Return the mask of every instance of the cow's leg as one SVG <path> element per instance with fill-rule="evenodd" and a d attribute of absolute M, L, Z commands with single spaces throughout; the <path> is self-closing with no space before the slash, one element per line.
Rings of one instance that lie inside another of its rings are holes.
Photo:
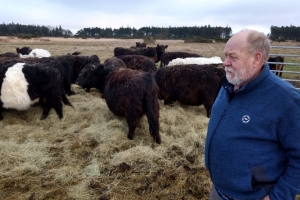
<path fill-rule="evenodd" d="M 2 112 L 3 110 L 2 105 L 0 108 L 0 120 L 3 120 L 3 116 Z"/>
<path fill-rule="evenodd" d="M 149 131 L 152 137 L 155 141 L 156 143 L 160 144 L 161 142 L 161 140 L 159 132 L 159 119 L 158 121 L 159 115 L 159 106 L 158 101 L 156 97 L 155 93 L 153 94 L 147 95 L 146 99 L 145 103 L 146 101 L 145 109 L 146 107 L 146 115 L 148 119 L 149 127 Z"/>
<path fill-rule="evenodd" d="M 40 119 L 40 120 L 44 120 L 48 115 L 50 111 L 51 107 L 48 105 L 46 104 L 48 103 L 43 102 L 43 107 L 42 105 L 43 110 L 42 115 Z"/>
<path fill-rule="evenodd" d="M 62 120 L 63 114 L 63 110 L 62 97 L 60 96 L 51 96 L 53 97 L 49 97 L 47 100 L 47 103 L 50 108 L 54 108 L 60 120 L 61 118 Z"/>
<path fill-rule="evenodd" d="M 69 106 L 73 107 L 73 106 L 67 98 L 65 93 L 63 90 L 61 93 L 61 97 L 64 104 Z"/>
<path fill-rule="evenodd" d="M 283 64 L 280 64 L 280 71 L 284 70 L 283 69 Z M 282 72 L 280 72 L 279 75 L 280 78 L 282 76 Z"/>
<path fill-rule="evenodd" d="M 136 129 L 138 118 L 137 114 L 133 111 L 131 109 L 130 113 L 125 114 L 126 120 L 127 120 L 128 128 L 129 129 L 128 132 L 127 138 L 131 140 L 133 139 L 135 129 Z"/>

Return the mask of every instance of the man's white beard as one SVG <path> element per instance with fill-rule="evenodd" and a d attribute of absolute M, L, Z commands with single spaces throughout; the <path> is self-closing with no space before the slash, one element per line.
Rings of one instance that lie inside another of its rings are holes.
<path fill-rule="evenodd" d="M 232 70 L 232 69 L 225 66 L 226 76 L 227 79 L 229 83 L 233 84 L 234 85 L 239 86 L 245 81 L 241 78 L 240 77 L 236 71 Z M 228 73 L 229 72 L 231 73 Z"/>
<path fill-rule="evenodd" d="M 242 70 L 238 73 L 234 70 L 231 68 L 225 66 L 226 76 L 228 82 L 236 86 L 240 86 L 246 83 L 254 77 L 255 73 L 255 72 L 250 70 L 246 71 L 246 68 L 240 69 Z M 227 73 L 230 72 L 231 72 L 231 74 Z"/>

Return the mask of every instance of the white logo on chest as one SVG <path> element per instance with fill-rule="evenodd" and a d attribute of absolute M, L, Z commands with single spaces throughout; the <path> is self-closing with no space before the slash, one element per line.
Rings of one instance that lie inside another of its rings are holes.
<path fill-rule="evenodd" d="M 242 118 L 242 122 L 244 123 L 248 123 L 250 120 L 250 116 L 248 115 L 244 115 Z"/>

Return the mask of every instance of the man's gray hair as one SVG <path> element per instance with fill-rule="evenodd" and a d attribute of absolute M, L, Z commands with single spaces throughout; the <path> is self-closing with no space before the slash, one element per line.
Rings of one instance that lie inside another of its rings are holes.
<path fill-rule="evenodd" d="M 253 30 L 250 30 L 248 36 L 247 40 L 249 45 L 249 49 L 248 50 L 250 54 L 253 54 L 257 52 L 261 52 L 262 56 L 262 61 L 263 59 L 264 63 L 268 61 L 270 55 L 270 51 L 271 45 L 270 41 L 266 35 L 264 33 Z"/>

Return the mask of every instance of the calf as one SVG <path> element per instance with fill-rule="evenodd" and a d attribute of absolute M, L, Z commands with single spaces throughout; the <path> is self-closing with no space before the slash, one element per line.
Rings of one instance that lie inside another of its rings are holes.
<path fill-rule="evenodd" d="M 276 64 L 274 63 L 269 63 L 270 70 L 276 70 L 275 74 L 280 77 L 282 76 L 282 72 L 278 72 L 283 70 L 284 63 L 283 65 L 284 61 L 284 58 L 286 57 L 281 56 L 277 56 L 275 57 L 270 57 L 268 60 L 268 62 L 277 62 Z"/>
<path fill-rule="evenodd" d="M 160 90 L 159 95 L 160 99 L 163 99 L 165 105 L 170 104 L 174 101 L 178 101 L 184 104 L 197 106 L 203 104 L 206 110 L 207 117 L 210 117 L 211 108 L 215 100 L 221 86 L 221 79 L 225 74 L 225 70 L 221 68 L 216 67 L 213 65 L 202 65 L 190 64 L 188 65 L 177 65 L 166 67 L 159 68 L 159 69 L 155 74 L 155 78 Z"/>
<path fill-rule="evenodd" d="M 160 60 L 160 62 L 161 60 L 160 67 L 168 65 L 170 61 L 174 60 L 172 59 L 180 58 L 197 57 L 202 57 L 201 55 L 192 53 L 184 52 L 167 52 L 163 54 L 162 55 Z"/>
<path fill-rule="evenodd" d="M 157 143 L 161 143 L 159 132 L 159 107 L 157 95 L 158 95 L 158 87 L 155 81 L 153 73 L 145 73 L 127 68 L 121 68 L 113 66 L 105 66 L 101 64 L 89 64 L 83 69 L 76 82 L 79 85 L 83 88 L 88 88 L 95 87 L 102 93 L 102 97 L 105 98 L 107 104 L 111 112 L 112 112 L 116 115 L 126 117 L 127 122 L 129 129 L 128 138 L 133 140 L 133 135 L 138 121 L 145 113 L 148 119 L 150 134 Z"/>
<path fill-rule="evenodd" d="M 60 72 L 56 69 L 46 64 L 40 64 L 11 63 L 9 64 L 2 64 L 0 67 L 0 85 L 1 89 L 0 102 L 0 120 L 3 120 L 2 108 L 11 109 L 23 110 L 27 110 L 36 100 L 40 100 L 43 110 L 41 120 L 45 119 L 48 115 L 51 108 L 54 108 L 60 120 L 63 116 L 62 106 L 61 85 L 61 76 Z"/>

